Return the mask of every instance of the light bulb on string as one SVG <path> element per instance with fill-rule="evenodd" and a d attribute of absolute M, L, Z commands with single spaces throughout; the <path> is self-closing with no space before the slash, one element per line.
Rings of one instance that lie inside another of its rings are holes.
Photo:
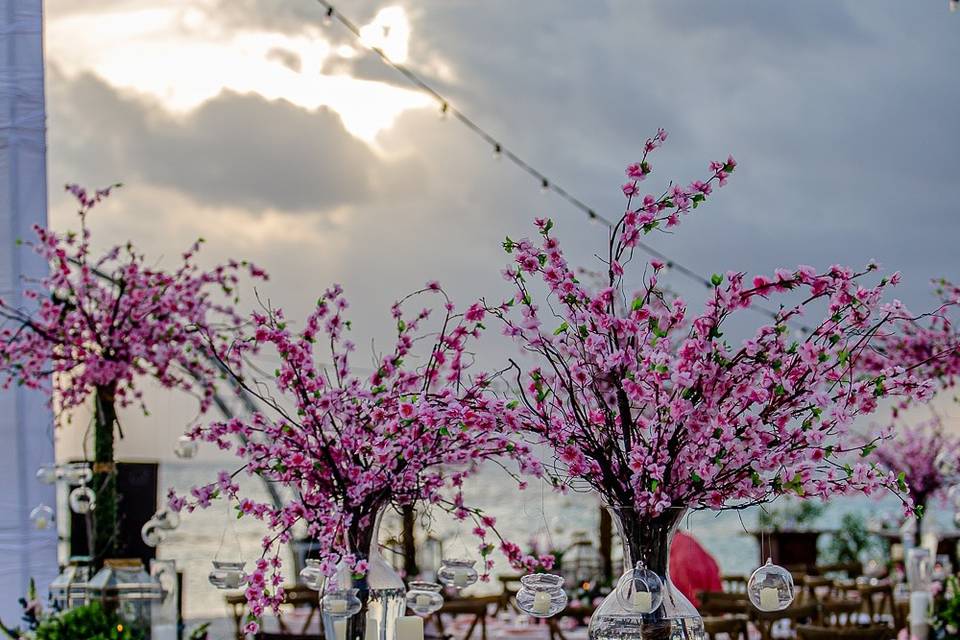
<path fill-rule="evenodd" d="M 40 531 L 45 530 L 51 527 L 55 520 L 55 513 L 51 507 L 42 503 L 31 511 L 29 517 L 35 529 Z"/>
<path fill-rule="evenodd" d="M 778 611 L 788 608 L 795 598 L 793 576 L 783 567 L 773 564 L 769 557 L 766 563 L 753 572 L 748 581 L 747 590 L 750 601 L 758 610 L 766 612 Z"/>

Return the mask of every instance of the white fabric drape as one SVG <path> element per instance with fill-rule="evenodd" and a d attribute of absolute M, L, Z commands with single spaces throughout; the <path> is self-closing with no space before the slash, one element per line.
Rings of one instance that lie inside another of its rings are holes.
<path fill-rule="evenodd" d="M 6 300 L 26 305 L 20 294 L 23 278 L 37 278 L 45 272 L 46 265 L 25 247 L 18 247 L 15 240 L 31 238 L 33 224 L 46 225 L 46 161 L 42 25 L 42 0 L 0 0 L 0 294 Z M 30 577 L 35 578 L 41 594 L 46 595 L 46 588 L 57 572 L 57 543 L 55 526 L 38 532 L 29 521 L 30 511 L 41 503 L 56 507 L 54 489 L 35 480 L 35 472 L 40 465 L 54 460 L 51 414 L 42 395 L 24 389 L 13 388 L 0 392 L 0 616 L 7 625 L 18 623 L 21 611 L 16 599 L 25 594 Z"/>

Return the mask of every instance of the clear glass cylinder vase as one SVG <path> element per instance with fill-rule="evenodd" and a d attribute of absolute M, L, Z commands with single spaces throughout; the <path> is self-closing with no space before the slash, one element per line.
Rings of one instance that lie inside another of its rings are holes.
<path fill-rule="evenodd" d="M 603 601 L 592 616 L 589 628 L 589 640 L 705 640 L 703 620 L 693 605 L 671 582 L 669 571 L 670 547 L 677 528 L 688 509 L 680 507 L 671 508 L 654 518 L 626 507 L 607 507 L 618 529 L 622 541 L 625 571 L 632 569 L 641 560 L 646 568 L 656 573 L 663 581 L 662 602 L 658 608 L 648 613 L 638 613 L 627 608 L 615 590 Z"/>
<path fill-rule="evenodd" d="M 359 612 L 349 617 L 342 617 L 335 612 L 323 611 L 324 632 L 327 640 L 396 640 L 397 619 L 404 614 L 406 606 L 404 581 L 382 555 L 378 545 L 379 529 L 384 510 L 380 509 L 371 515 L 358 514 L 348 535 L 349 544 L 357 557 L 368 562 L 368 571 L 362 576 L 355 574 L 343 563 L 338 567 L 335 578 L 337 589 L 355 589 L 362 606 Z"/>

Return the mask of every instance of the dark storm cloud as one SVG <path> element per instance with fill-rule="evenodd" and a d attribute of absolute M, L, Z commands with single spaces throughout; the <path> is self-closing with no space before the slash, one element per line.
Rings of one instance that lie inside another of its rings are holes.
<path fill-rule="evenodd" d="M 81 172 L 97 171 L 99 181 L 120 179 L 176 188 L 203 204 L 233 205 L 254 210 L 265 208 L 320 211 L 348 203 L 356 205 L 369 200 L 384 183 L 385 174 L 408 186 L 418 183 L 418 162 L 409 161 L 397 166 L 379 160 L 366 145 L 346 132 L 338 115 L 327 110 L 307 111 L 281 100 L 269 101 L 257 96 L 224 92 L 184 117 L 175 117 L 134 98 L 124 96 L 91 75 L 68 81 L 54 74 L 51 96 L 51 152 L 62 162 L 72 164 Z"/>

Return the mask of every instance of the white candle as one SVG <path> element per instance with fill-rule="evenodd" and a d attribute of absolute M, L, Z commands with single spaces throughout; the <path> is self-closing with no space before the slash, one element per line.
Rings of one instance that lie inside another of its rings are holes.
<path fill-rule="evenodd" d="M 44 517 L 41 516 L 36 518 L 35 523 L 35 528 L 38 530 L 45 530 L 48 525 L 48 520 Z"/>
<path fill-rule="evenodd" d="M 770 611 L 780 609 L 780 604 L 778 589 L 770 587 L 765 587 L 760 589 L 760 608 L 763 610 Z"/>
<path fill-rule="evenodd" d="M 418 608 L 429 608 L 431 605 L 431 597 L 425 594 L 421 594 L 416 596 L 415 603 Z"/>
<path fill-rule="evenodd" d="M 378 619 L 374 616 L 368 616 L 366 619 L 365 640 L 379 640 L 379 636 Z"/>
<path fill-rule="evenodd" d="M 335 637 L 336 640 L 346 640 L 347 620 L 338 619 L 334 621 L 334 625 Z"/>
<path fill-rule="evenodd" d="M 532 611 L 536 614 L 541 615 L 548 615 L 550 610 L 551 602 L 551 598 L 549 593 L 544 591 L 537 591 L 534 596 Z"/>
<path fill-rule="evenodd" d="M 642 613 L 649 613 L 652 609 L 652 594 L 648 591 L 634 591 L 632 603 L 634 609 Z"/>
<path fill-rule="evenodd" d="M 327 605 L 328 612 L 334 614 L 341 614 L 346 612 L 347 608 L 347 601 L 342 599 L 335 599 L 329 601 Z"/>
<path fill-rule="evenodd" d="M 424 629 L 423 618 L 416 616 L 403 616 L 398 619 L 397 626 L 397 640 L 424 640 Z"/>
<path fill-rule="evenodd" d="M 466 588 L 468 581 L 468 571 L 464 568 L 456 568 L 454 571 L 454 586 L 457 588 Z"/>

